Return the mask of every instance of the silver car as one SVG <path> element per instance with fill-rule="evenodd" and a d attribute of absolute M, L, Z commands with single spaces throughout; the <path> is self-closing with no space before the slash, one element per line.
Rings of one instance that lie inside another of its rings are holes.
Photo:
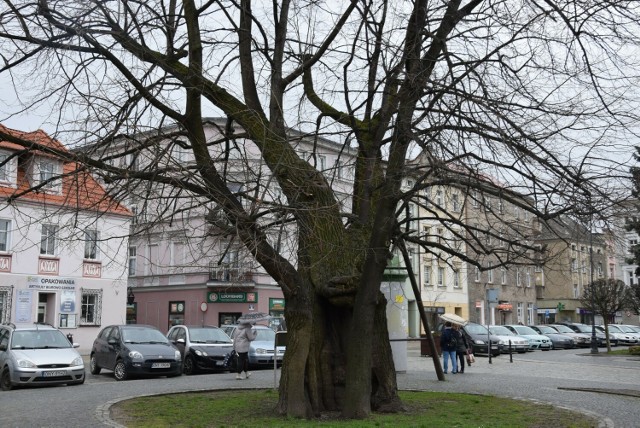
<path fill-rule="evenodd" d="M 85 369 L 83 359 L 76 349 L 80 345 L 76 343 L 71 344 L 65 335 L 59 330 L 49 325 L 37 324 L 18 326 L 11 324 L 2 324 L 0 328 L 0 386 L 2 390 L 7 391 L 19 386 L 65 384 L 82 384 L 85 380 Z"/>
<path fill-rule="evenodd" d="M 276 360 L 276 364 L 281 366 L 286 348 L 285 346 L 278 346 L 277 351 L 274 351 L 276 333 L 269 327 L 261 325 L 254 325 L 253 327 L 257 332 L 257 336 L 255 340 L 251 342 L 248 356 L 250 368 L 263 367 L 269 368 L 274 367 L 274 357 Z M 237 325 L 223 325 L 221 327 L 230 338 L 232 338 Z"/>

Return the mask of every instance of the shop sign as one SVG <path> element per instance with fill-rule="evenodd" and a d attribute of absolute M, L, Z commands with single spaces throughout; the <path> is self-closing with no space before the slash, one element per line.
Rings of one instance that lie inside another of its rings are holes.
<path fill-rule="evenodd" d="M 498 304 L 497 307 L 499 310 L 506 311 L 511 311 L 513 307 L 513 305 L 509 303 L 501 303 L 503 304 Z"/>
<path fill-rule="evenodd" d="M 258 292 L 208 292 L 207 295 L 207 302 L 212 303 L 256 303 L 258 300 Z"/>
<path fill-rule="evenodd" d="M 74 278 L 41 277 L 39 276 L 27 276 L 27 285 L 29 289 L 50 290 L 76 290 L 76 282 Z"/>
<path fill-rule="evenodd" d="M 270 298 L 269 301 L 269 310 L 272 311 L 284 311 L 285 307 L 285 301 L 284 299 L 276 298 Z"/>

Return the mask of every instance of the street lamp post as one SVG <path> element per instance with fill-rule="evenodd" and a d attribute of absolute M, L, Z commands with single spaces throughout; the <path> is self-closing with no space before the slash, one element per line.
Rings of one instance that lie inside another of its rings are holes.
<path fill-rule="evenodd" d="M 591 324 L 592 329 L 591 334 L 591 354 L 595 354 L 599 353 L 598 346 L 595 325 L 595 295 L 594 272 L 593 249 L 593 215 L 591 203 L 590 193 L 587 193 L 589 213 L 589 240 L 590 244 L 589 246 L 590 276 L 591 298 L 591 313 L 592 317 Z"/>

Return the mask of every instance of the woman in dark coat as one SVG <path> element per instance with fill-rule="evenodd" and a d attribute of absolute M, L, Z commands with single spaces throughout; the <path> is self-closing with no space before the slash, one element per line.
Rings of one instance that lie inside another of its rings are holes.
<path fill-rule="evenodd" d="M 456 325 L 455 324 L 453 332 L 455 334 L 457 345 L 456 354 L 459 361 L 458 364 L 458 373 L 464 373 L 465 363 L 465 359 L 469 348 L 467 340 L 465 335 L 460 326 Z"/>

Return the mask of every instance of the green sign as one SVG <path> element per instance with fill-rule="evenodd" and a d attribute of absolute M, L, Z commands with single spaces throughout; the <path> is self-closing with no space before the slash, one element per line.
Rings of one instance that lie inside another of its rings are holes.
<path fill-rule="evenodd" d="M 258 292 L 208 292 L 207 295 L 207 303 L 257 303 L 258 299 Z"/>
<path fill-rule="evenodd" d="M 285 307 L 285 300 L 280 298 L 270 298 L 269 301 L 269 307 L 270 311 L 283 311 Z"/>

